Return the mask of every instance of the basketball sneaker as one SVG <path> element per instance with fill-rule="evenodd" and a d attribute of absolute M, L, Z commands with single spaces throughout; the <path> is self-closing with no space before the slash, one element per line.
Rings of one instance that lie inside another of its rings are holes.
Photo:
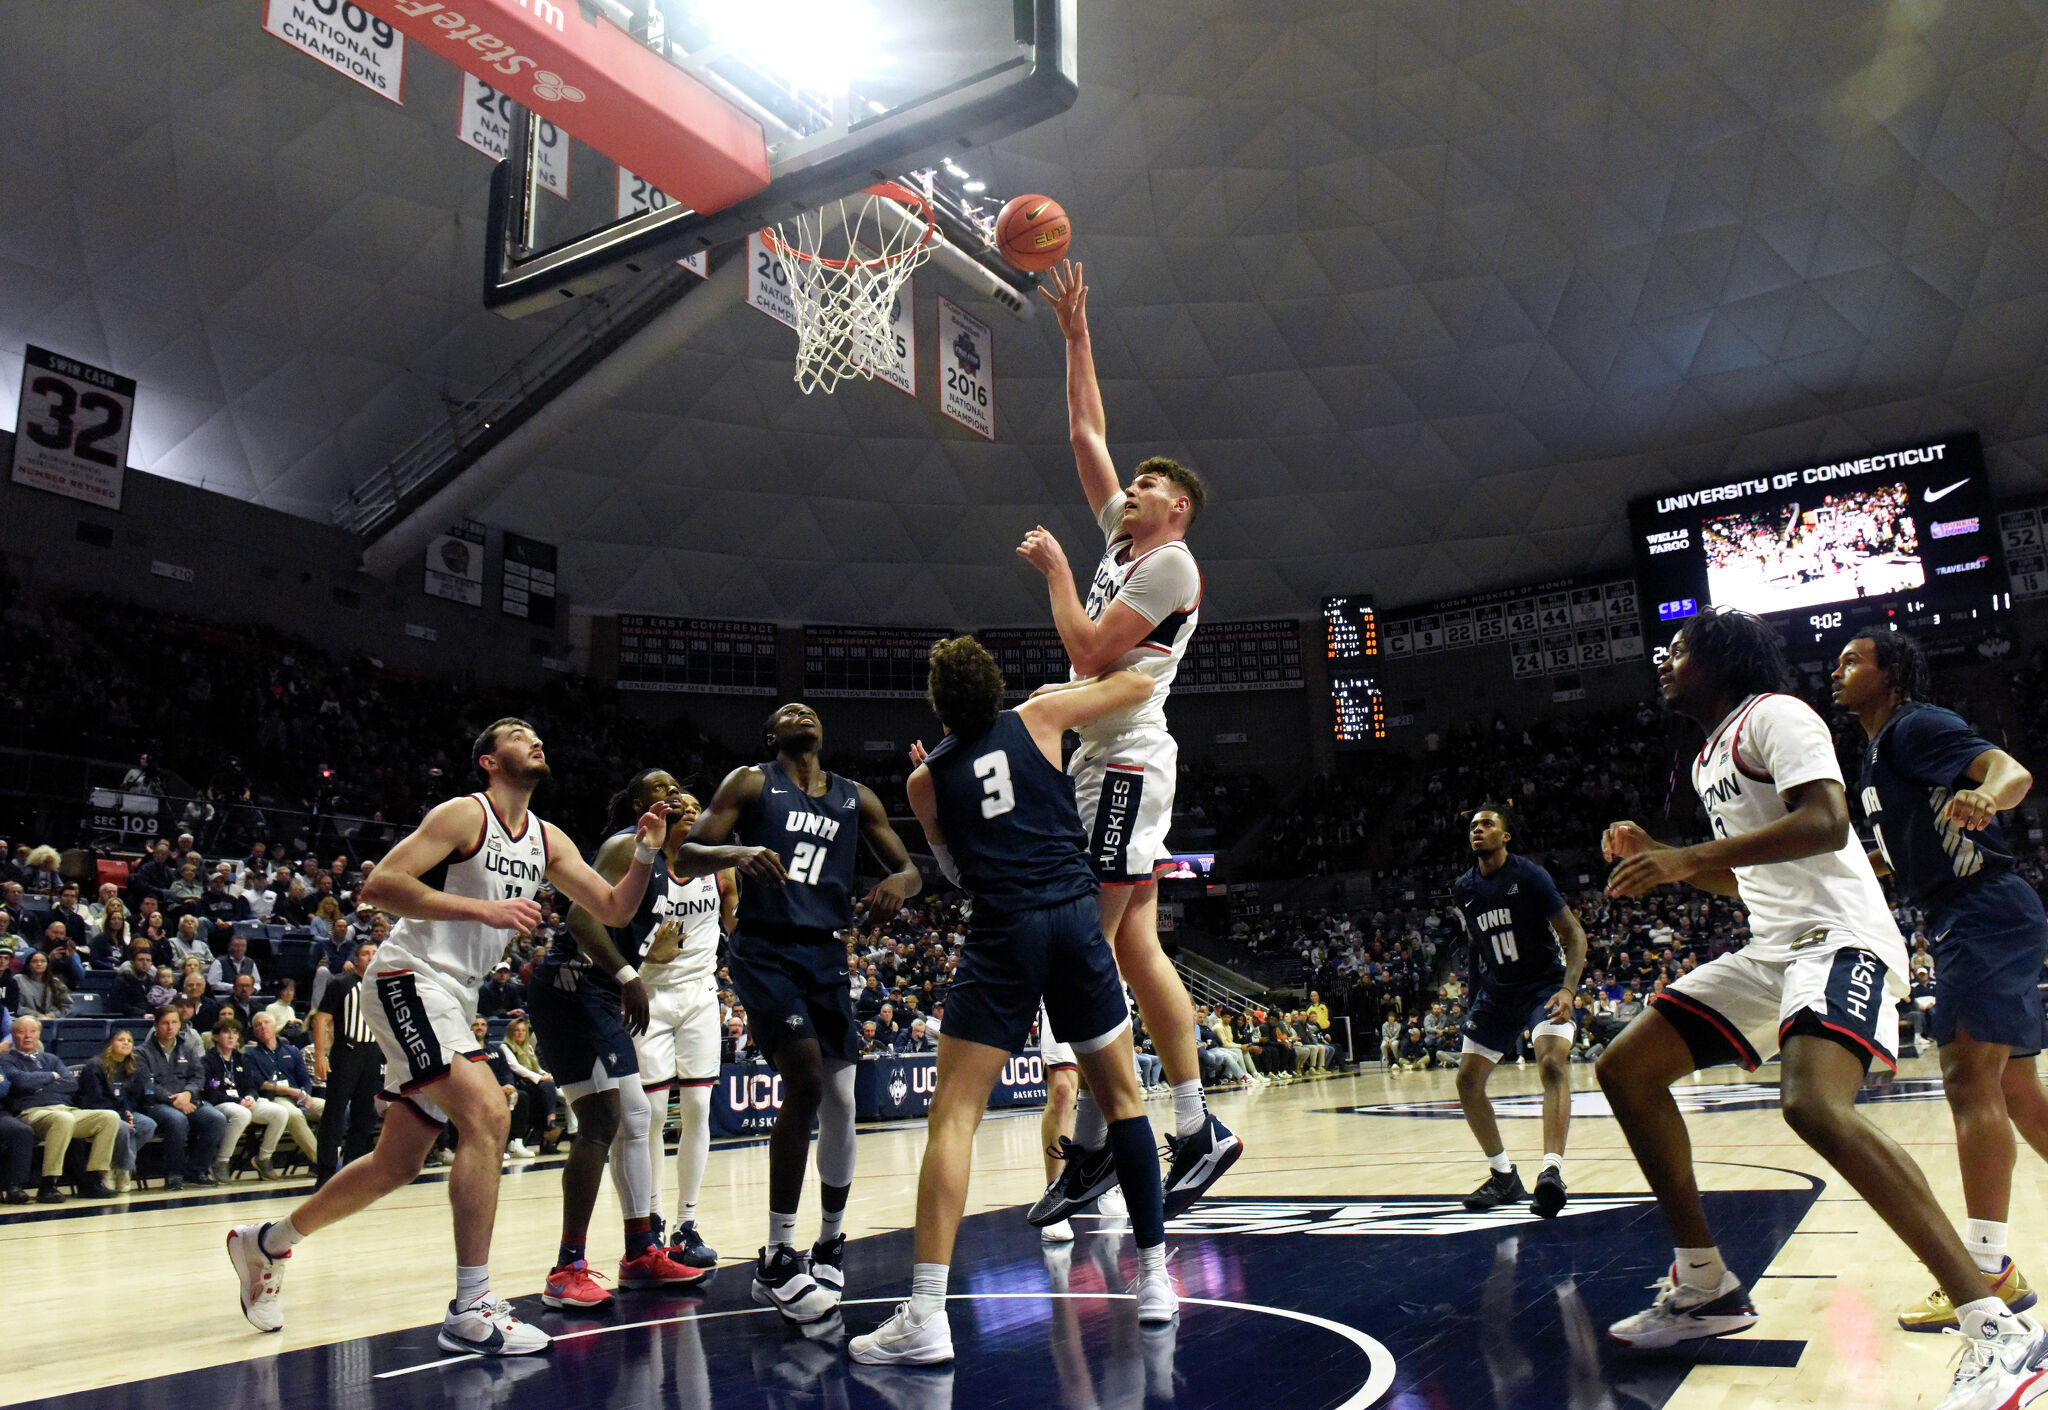
<path fill-rule="evenodd" d="M 1107 1218 L 1128 1218 L 1128 1207 L 1120 1186 L 1113 1186 L 1096 1200 L 1095 1214 Z"/>
<path fill-rule="evenodd" d="M 846 1239 L 842 1233 L 829 1240 L 820 1240 L 813 1245 L 809 1255 L 808 1268 L 814 1281 L 837 1301 L 843 1294 L 845 1281 L 844 1266 Z"/>
<path fill-rule="evenodd" d="M 909 1302 L 897 1304 L 894 1314 L 873 1332 L 855 1337 L 848 1344 L 849 1353 L 854 1361 L 867 1365 L 933 1365 L 953 1361 L 954 1352 L 947 1315 L 943 1307 L 920 1323 L 911 1319 Z"/>
<path fill-rule="evenodd" d="M 719 1255 L 702 1240 L 695 1221 L 687 1221 L 679 1226 L 674 1240 L 669 1246 L 670 1257 L 688 1267 L 708 1270 L 716 1267 Z"/>
<path fill-rule="evenodd" d="M 1528 1192 L 1521 1182 L 1517 1171 L 1512 1166 L 1508 1172 L 1491 1172 L 1484 1183 L 1463 1199 L 1463 1205 L 1466 1210 L 1476 1212 L 1490 1210 L 1507 1203 L 1519 1203 L 1529 1198 Z"/>
<path fill-rule="evenodd" d="M 1156 1326 L 1171 1322 L 1179 1316 L 1179 1301 L 1168 1271 L 1163 1267 L 1156 1270 L 1141 1270 L 1137 1280 L 1129 1289 L 1134 1295 L 1140 1324 L 1144 1326 Z"/>
<path fill-rule="evenodd" d="M 485 1296 L 460 1309 L 452 1300 L 437 1337 L 437 1343 L 443 1350 L 458 1354 L 468 1353 L 486 1356 L 528 1355 L 546 1351 L 551 1345 L 551 1338 L 539 1329 L 516 1318 L 508 1302 L 492 1302 Z"/>
<path fill-rule="evenodd" d="M 1067 1220 L 1059 1220 L 1040 1229 L 1039 1235 L 1043 1243 L 1052 1244 L 1062 1244 L 1071 1243 L 1075 1237 L 1075 1232 L 1071 1223 Z"/>
<path fill-rule="evenodd" d="M 677 1286 L 698 1283 L 708 1275 L 708 1270 L 690 1267 L 673 1260 L 664 1246 L 654 1244 L 635 1258 L 620 1260 L 618 1279 L 621 1289 L 645 1289 Z"/>
<path fill-rule="evenodd" d="M 284 1261 L 291 1257 L 289 1252 L 273 1258 L 262 1250 L 260 1238 L 264 1224 L 252 1224 L 234 1227 L 227 1236 L 226 1248 L 240 1284 L 240 1304 L 245 1317 L 258 1331 L 275 1332 L 281 1330 L 282 1318 L 280 1295 Z"/>
<path fill-rule="evenodd" d="M 1243 1142 L 1213 1115 L 1208 1114 L 1202 1130 L 1186 1137 L 1168 1136 L 1166 1142 L 1170 1163 L 1163 1190 L 1164 1218 L 1171 1219 L 1185 1212 L 1238 1160 L 1243 1150 Z"/>
<path fill-rule="evenodd" d="M 1067 1138 L 1062 1136 L 1051 1154 L 1065 1162 L 1062 1172 L 1047 1188 L 1027 1214 L 1027 1222 L 1039 1228 L 1066 1219 L 1116 1183 L 1114 1160 L 1108 1146 L 1092 1151 L 1086 1150 Z"/>
<path fill-rule="evenodd" d="M 1958 1366 L 1948 1393 L 1937 1410 L 2002 1410 L 2035 1402 L 2048 1387 L 2048 1335 L 2028 1317 L 2008 1310 L 1997 1316 L 1972 1317 L 1969 1324 L 1949 1334 L 1961 1338 Z"/>
<path fill-rule="evenodd" d="M 1724 1335 L 1749 1328 L 1757 1323 L 1758 1316 L 1742 1283 L 1732 1271 L 1725 1271 L 1719 1286 L 1709 1291 L 1675 1281 L 1675 1267 L 1651 1287 L 1658 1293 L 1650 1308 L 1609 1325 L 1609 1337 L 1618 1344 L 1643 1349 L 1665 1348 L 1687 1341 Z"/>
<path fill-rule="evenodd" d="M 752 1299 L 758 1305 L 775 1308 L 787 1321 L 800 1324 L 815 1322 L 831 1315 L 837 1308 L 838 1297 L 819 1285 L 795 1251 L 790 1246 L 778 1244 L 772 1250 L 764 1247 L 758 1255 L 750 1291 Z"/>
<path fill-rule="evenodd" d="M 1898 1316 L 1899 1325 L 1906 1331 L 1934 1333 L 1955 1329 L 1958 1325 L 1954 1306 L 1945 1292 L 1938 1288 L 1923 1300 L 1902 1310 Z M 2009 1256 L 2005 1257 L 1997 1275 L 1986 1275 L 1992 1290 L 2013 1312 L 2024 1312 L 2039 1300 Z"/>
<path fill-rule="evenodd" d="M 1545 1219 L 1555 1218 L 1567 1202 L 1567 1190 L 1561 1175 L 1555 1167 L 1545 1167 L 1539 1174 L 1530 1206 L 1536 1214 Z"/>
<path fill-rule="evenodd" d="M 602 1275 L 595 1274 L 588 1269 L 586 1260 L 578 1259 L 571 1263 L 553 1268 L 547 1277 L 542 1296 L 543 1303 L 550 1308 L 584 1311 L 601 1309 L 614 1303 L 614 1296 L 599 1285 L 598 1280 Z"/>

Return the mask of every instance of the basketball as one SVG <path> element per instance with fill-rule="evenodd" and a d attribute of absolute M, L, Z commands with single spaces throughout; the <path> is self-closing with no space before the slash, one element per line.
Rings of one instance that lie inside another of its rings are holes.
<path fill-rule="evenodd" d="M 1020 271 L 1035 272 L 1050 268 L 1066 255 L 1071 239 L 1071 226 L 1067 214 L 1057 202 L 1043 195 L 1023 195 L 1013 199 L 1004 206 L 996 221 L 995 243 L 1005 260 Z"/>

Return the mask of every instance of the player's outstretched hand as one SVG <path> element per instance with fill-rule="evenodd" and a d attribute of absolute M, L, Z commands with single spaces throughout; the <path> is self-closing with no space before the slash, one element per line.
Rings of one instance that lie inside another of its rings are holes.
<path fill-rule="evenodd" d="M 923 765 L 928 757 L 928 753 L 921 740 L 915 740 L 910 748 L 909 753 L 909 759 L 914 769 Z"/>
<path fill-rule="evenodd" d="M 1063 336 L 1070 341 L 1087 335 L 1086 311 L 1087 287 L 1084 281 L 1082 264 L 1064 259 L 1057 267 L 1049 272 L 1050 287 L 1041 284 L 1040 291 L 1054 307 L 1057 320 Z"/>
<path fill-rule="evenodd" d="M 540 908 L 534 900 L 521 897 L 483 902 L 485 913 L 483 923 L 492 928 L 524 934 L 530 932 L 539 925 L 541 918 Z"/>
<path fill-rule="evenodd" d="M 767 847 L 735 846 L 730 851 L 730 864 L 742 874 L 758 881 L 779 885 L 787 881 L 787 872 L 778 853 Z"/>
<path fill-rule="evenodd" d="M 1982 830 L 1988 826 L 1997 813 L 1996 799 L 1981 789 L 1969 788 L 1960 791 L 1953 795 L 1944 809 L 1945 819 L 1967 830 Z"/>
<path fill-rule="evenodd" d="M 1608 825 L 1603 834 L 1601 846 L 1603 858 L 1610 863 L 1654 849 L 1657 845 L 1644 828 L 1634 822 L 1622 821 Z"/>
<path fill-rule="evenodd" d="M 885 923 L 899 912 L 908 897 L 910 882 L 892 875 L 881 881 L 863 898 L 864 920 L 871 923 Z"/>
<path fill-rule="evenodd" d="M 621 986 L 622 1018 L 630 1034 L 637 1036 L 645 1034 L 650 1026 L 651 1017 L 649 992 L 644 980 L 637 976 Z"/>
<path fill-rule="evenodd" d="M 663 921 L 651 935 L 644 956 L 644 962 L 651 964 L 665 964 L 671 962 L 679 952 L 683 931 L 674 917 Z"/>
<path fill-rule="evenodd" d="M 1574 991 L 1568 987 L 1561 987 L 1546 1003 L 1546 1018 L 1550 1023 L 1560 1024 L 1572 1021 L 1574 1006 Z"/>
<path fill-rule="evenodd" d="M 1057 573 L 1071 574 L 1066 555 L 1055 537 L 1041 525 L 1028 532 L 1017 550 L 1018 554 L 1050 580 Z"/>
<path fill-rule="evenodd" d="M 642 846 L 658 849 L 664 845 L 667 837 L 667 821 L 670 811 L 669 805 L 664 801 L 656 801 L 639 820 L 636 836 L 636 843 Z"/>
<path fill-rule="evenodd" d="M 1611 897 L 1631 897 L 1643 895 L 1659 886 L 1687 880 L 1700 870 L 1690 848 L 1657 848 L 1624 857 L 1611 874 L 1605 893 Z"/>

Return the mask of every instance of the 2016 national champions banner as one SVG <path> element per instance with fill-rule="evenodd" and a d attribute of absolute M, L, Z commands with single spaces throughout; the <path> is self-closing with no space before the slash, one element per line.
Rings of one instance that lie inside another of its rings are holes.
<path fill-rule="evenodd" d="M 898 1120 L 919 1118 L 928 1114 L 936 1084 L 936 1057 L 932 1053 L 865 1057 L 858 1064 L 855 1092 L 857 1120 Z M 723 1064 L 711 1102 L 712 1135 L 721 1138 L 764 1134 L 771 1129 L 781 1107 L 781 1079 L 766 1063 Z M 1042 1105 L 1046 1098 L 1045 1066 L 1037 1049 L 1013 1055 L 999 1074 L 988 1103 L 991 1110 Z"/>

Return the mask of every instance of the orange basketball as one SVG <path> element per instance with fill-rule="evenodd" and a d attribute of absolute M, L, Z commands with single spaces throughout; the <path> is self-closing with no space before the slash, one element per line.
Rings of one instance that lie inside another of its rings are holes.
<path fill-rule="evenodd" d="M 1042 271 L 1059 262 L 1067 253 L 1071 235 L 1070 221 L 1062 206 L 1042 194 L 1015 197 L 1004 206 L 996 221 L 995 243 L 1002 256 L 1017 269 L 1028 272 Z"/>

